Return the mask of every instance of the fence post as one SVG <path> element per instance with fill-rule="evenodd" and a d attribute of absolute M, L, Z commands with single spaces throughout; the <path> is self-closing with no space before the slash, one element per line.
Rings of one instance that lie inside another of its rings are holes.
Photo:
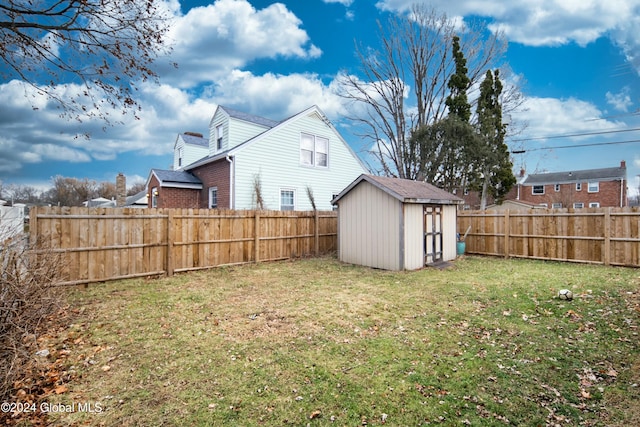
<path fill-rule="evenodd" d="M 169 208 L 167 219 L 167 244 L 166 267 L 166 273 L 169 277 L 173 276 L 174 272 L 174 264 L 173 266 L 174 259 L 173 252 L 174 248 L 173 241 L 173 232 L 174 210 Z"/>
<path fill-rule="evenodd" d="M 509 246 L 510 232 L 510 212 L 508 208 L 506 211 L 505 209 L 504 224 L 504 252 L 505 250 L 504 256 L 507 260 L 510 256 Z"/>
<path fill-rule="evenodd" d="M 604 237 L 603 260 L 603 264 L 609 267 L 610 263 L 611 257 L 610 251 L 611 253 L 611 207 L 606 208 L 604 216 Z"/>
<path fill-rule="evenodd" d="M 255 251 L 254 259 L 257 264 L 259 262 L 260 246 L 260 241 L 259 226 L 260 218 L 259 211 L 255 209 L 254 214 L 254 253 Z"/>
<path fill-rule="evenodd" d="M 315 256 L 319 256 L 319 214 L 318 210 L 314 210 L 314 246 Z"/>

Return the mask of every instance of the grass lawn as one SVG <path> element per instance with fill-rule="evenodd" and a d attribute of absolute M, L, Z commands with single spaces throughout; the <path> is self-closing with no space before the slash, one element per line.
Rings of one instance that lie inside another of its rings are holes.
<path fill-rule="evenodd" d="M 48 400 L 52 404 L 75 405 L 70 413 L 49 414 L 52 425 L 160 426 L 167 425 L 212 426 L 418 425 L 617 426 L 640 425 L 640 270 L 522 260 L 508 260 L 467 256 L 448 269 L 410 272 L 389 272 L 342 264 L 330 257 L 216 269 L 155 280 L 129 280 L 74 289 L 69 301 L 76 314 L 71 325 L 51 343 L 52 358 L 65 358 L 66 374 L 75 378 Z M 575 293 L 574 301 L 560 301 L 554 296 L 563 287 Z"/>

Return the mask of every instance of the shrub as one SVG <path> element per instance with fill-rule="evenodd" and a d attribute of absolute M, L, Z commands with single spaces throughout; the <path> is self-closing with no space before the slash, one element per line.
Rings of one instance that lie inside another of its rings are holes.
<path fill-rule="evenodd" d="M 30 245 L 25 237 L 22 236 L 0 242 L 0 401 L 9 397 L 14 383 L 22 375 L 28 362 L 33 359 L 36 351 L 36 339 L 44 324 L 60 307 L 60 292 L 55 292 L 55 285 L 60 282 L 61 263 L 60 256 L 36 243 Z"/>

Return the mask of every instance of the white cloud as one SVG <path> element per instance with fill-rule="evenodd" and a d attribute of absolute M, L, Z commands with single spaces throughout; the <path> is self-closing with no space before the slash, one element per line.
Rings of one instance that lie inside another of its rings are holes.
<path fill-rule="evenodd" d="M 321 56 L 322 51 L 310 42 L 308 34 L 301 28 L 302 23 L 299 18 L 280 3 L 274 3 L 264 9 L 256 10 L 247 0 L 219 0 L 207 6 L 192 8 L 186 15 L 177 17 L 168 36 L 174 43 L 171 61 L 178 63 L 178 69 L 168 66 L 161 70 L 163 81 L 182 87 L 190 87 L 203 82 L 211 82 L 233 69 L 241 68 L 251 61 L 260 58 L 288 57 L 293 58 L 312 59 Z"/>
<path fill-rule="evenodd" d="M 503 30 L 511 41 L 533 46 L 558 45 L 573 42 L 583 46 L 610 32 L 614 32 L 618 41 L 633 39 L 634 46 L 639 46 L 637 23 L 640 7 L 638 0 L 613 0 L 609 1 L 587 0 L 533 0 L 525 2 L 498 2 L 491 0 L 465 0 L 453 2 L 446 0 L 435 0 L 430 3 L 435 8 L 446 12 L 451 16 L 467 16 L 472 15 L 493 18 L 493 23 L 489 26 L 493 30 Z M 377 4 L 378 8 L 389 11 L 408 12 L 414 0 L 380 0 Z"/>
<path fill-rule="evenodd" d="M 353 3 L 353 0 L 323 0 L 324 3 L 338 3 L 348 7 L 349 6 Z"/>
<path fill-rule="evenodd" d="M 538 138 L 562 135 L 591 133 L 625 127 L 624 124 L 604 119 L 600 120 L 594 120 L 605 116 L 596 106 L 588 102 L 573 98 L 565 99 L 529 97 L 525 101 L 520 111 L 513 113 L 514 119 L 524 121 L 529 124 L 521 138 Z M 573 139 L 580 139 L 578 136 Z"/>
<path fill-rule="evenodd" d="M 342 104 L 340 98 L 314 74 L 302 74 L 280 75 L 270 73 L 260 76 L 256 76 L 249 72 L 239 70 L 235 70 L 225 78 L 219 81 L 212 95 L 222 105 L 233 105 L 239 109 L 275 119 L 281 119 L 299 112 L 316 103 L 328 116 L 334 118 L 342 113 Z"/>
<path fill-rule="evenodd" d="M 607 103 L 617 110 L 623 112 L 628 112 L 630 106 L 633 105 L 630 94 L 630 87 L 625 87 L 620 93 L 614 94 L 608 91 L 605 95 Z"/>

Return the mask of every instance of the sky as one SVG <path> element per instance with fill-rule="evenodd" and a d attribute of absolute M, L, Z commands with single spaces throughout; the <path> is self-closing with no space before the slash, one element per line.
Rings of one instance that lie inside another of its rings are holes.
<path fill-rule="evenodd" d="M 146 180 L 151 168 L 170 169 L 176 135 L 186 131 L 208 133 L 208 124 L 218 104 L 279 121 L 315 104 L 321 108 L 356 152 L 364 157 L 367 145 L 349 129 L 343 100 L 334 93 L 339 74 L 358 72 L 354 43 L 379 48 L 376 21 L 407 12 L 415 0 L 287 0 L 275 3 L 265 0 L 167 0 L 175 19 L 169 34 L 173 48 L 172 55 L 159 61 L 160 85 L 142 84 L 135 96 L 142 108 L 138 121 L 130 116 L 123 117 L 124 124 L 103 128 L 103 123 L 62 120 L 53 102 L 42 99 L 16 81 L 0 81 L 0 180 L 4 185 L 21 184 L 47 189 L 56 175 L 112 182 L 118 173 L 125 173 L 129 184 Z M 638 191 L 640 170 L 640 33 L 640 0 L 539 0 L 508 2 L 493 0 L 434 0 L 428 4 L 462 22 L 476 17 L 485 20 L 490 31 L 503 31 L 510 43 L 504 60 L 512 70 L 505 83 L 518 85 L 523 95 L 523 105 L 507 120 L 527 126 L 507 141 L 511 150 L 526 152 L 513 155 L 514 173 L 524 169 L 529 173 L 615 167 L 626 161 L 630 192 Z M 60 90 L 76 90 L 60 81 Z M 89 141 L 76 134 L 91 133 Z M 178 63 L 178 69 L 168 65 L 169 61 Z M 38 110 L 34 110 L 31 100 L 38 102 Z"/>

